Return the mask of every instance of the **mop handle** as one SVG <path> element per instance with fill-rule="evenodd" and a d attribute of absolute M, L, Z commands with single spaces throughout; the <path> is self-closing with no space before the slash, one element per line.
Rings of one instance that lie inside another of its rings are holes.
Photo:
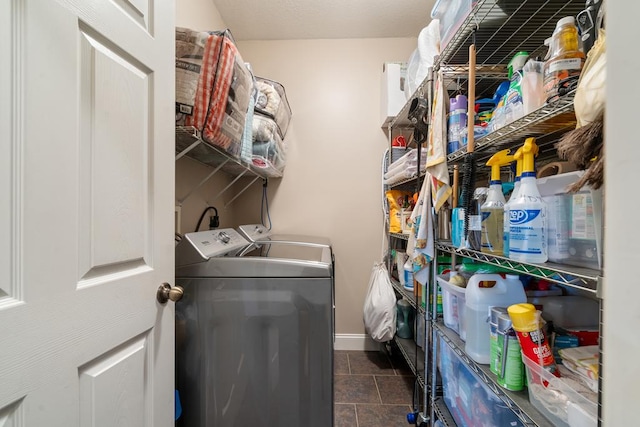
<path fill-rule="evenodd" d="M 467 123 L 468 133 L 467 152 L 469 153 L 474 151 L 474 134 L 475 112 L 475 86 L 476 64 L 476 57 L 475 44 L 471 44 L 469 47 L 469 66 L 468 89 L 468 102 Z"/>

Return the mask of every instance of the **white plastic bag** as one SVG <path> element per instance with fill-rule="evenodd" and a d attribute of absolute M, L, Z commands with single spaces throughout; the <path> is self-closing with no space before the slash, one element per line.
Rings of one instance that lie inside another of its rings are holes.
<path fill-rule="evenodd" d="M 389 278 L 388 271 L 383 263 L 375 263 L 370 278 L 369 286 L 364 305 L 363 314 L 365 330 L 375 341 L 384 342 L 392 340 L 396 331 L 396 296 Z"/>

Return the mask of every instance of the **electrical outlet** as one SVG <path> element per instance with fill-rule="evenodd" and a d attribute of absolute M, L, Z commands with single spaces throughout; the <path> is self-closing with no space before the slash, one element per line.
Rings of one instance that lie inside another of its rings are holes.
<path fill-rule="evenodd" d="M 181 223 L 181 206 L 177 205 L 175 206 L 174 223 L 174 228 L 176 233 L 182 234 L 180 225 Z"/>

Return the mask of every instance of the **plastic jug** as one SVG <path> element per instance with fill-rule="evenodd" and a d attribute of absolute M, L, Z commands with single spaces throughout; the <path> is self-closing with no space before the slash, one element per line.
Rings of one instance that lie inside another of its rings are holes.
<path fill-rule="evenodd" d="M 396 334 L 401 338 L 409 339 L 413 337 L 413 328 L 414 320 L 413 318 L 414 314 L 413 309 L 408 301 L 402 299 L 397 301 L 397 318 L 396 316 L 397 322 Z"/>
<path fill-rule="evenodd" d="M 526 302 L 526 296 L 523 285 L 518 275 L 506 275 L 505 279 L 499 274 L 485 274 L 479 273 L 473 275 L 468 281 L 466 289 L 465 306 L 465 323 L 466 333 L 465 352 L 476 362 L 482 364 L 490 364 L 490 325 L 489 320 L 491 307 L 507 307 L 513 304 Z"/>

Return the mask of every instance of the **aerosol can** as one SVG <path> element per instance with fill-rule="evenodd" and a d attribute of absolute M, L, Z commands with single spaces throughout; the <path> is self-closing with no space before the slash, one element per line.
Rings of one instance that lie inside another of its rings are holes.
<path fill-rule="evenodd" d="M 544 263 L 548 260 L 547 250 L 546 219 L 547 207 L 540 194 L 537 186 L 534 162 L 534 157 L 539 150 L 535 142 L 535 137 L 527 138 L 522 148 L 523 168 L 519 193 L 509 208 L 510 233 L 509 238 L 509 257 L 516 261 L 532 263 Z"/>
<path fill-rule="evenodd" d="M 490 185 L 486 201 L 481 207 L 481 252 L 497 255 L 502 255 L 503 252 L 504 212 L 505 199 L 502 190 L 502 185 L 500 171 L 500 167 L 509 164 L 513 161 L 513 156 L 509 155 L 510 150 L 506 149 L 499 152 L 494 155 L 487 161 L 486 165 L 491 167 Z"/>

